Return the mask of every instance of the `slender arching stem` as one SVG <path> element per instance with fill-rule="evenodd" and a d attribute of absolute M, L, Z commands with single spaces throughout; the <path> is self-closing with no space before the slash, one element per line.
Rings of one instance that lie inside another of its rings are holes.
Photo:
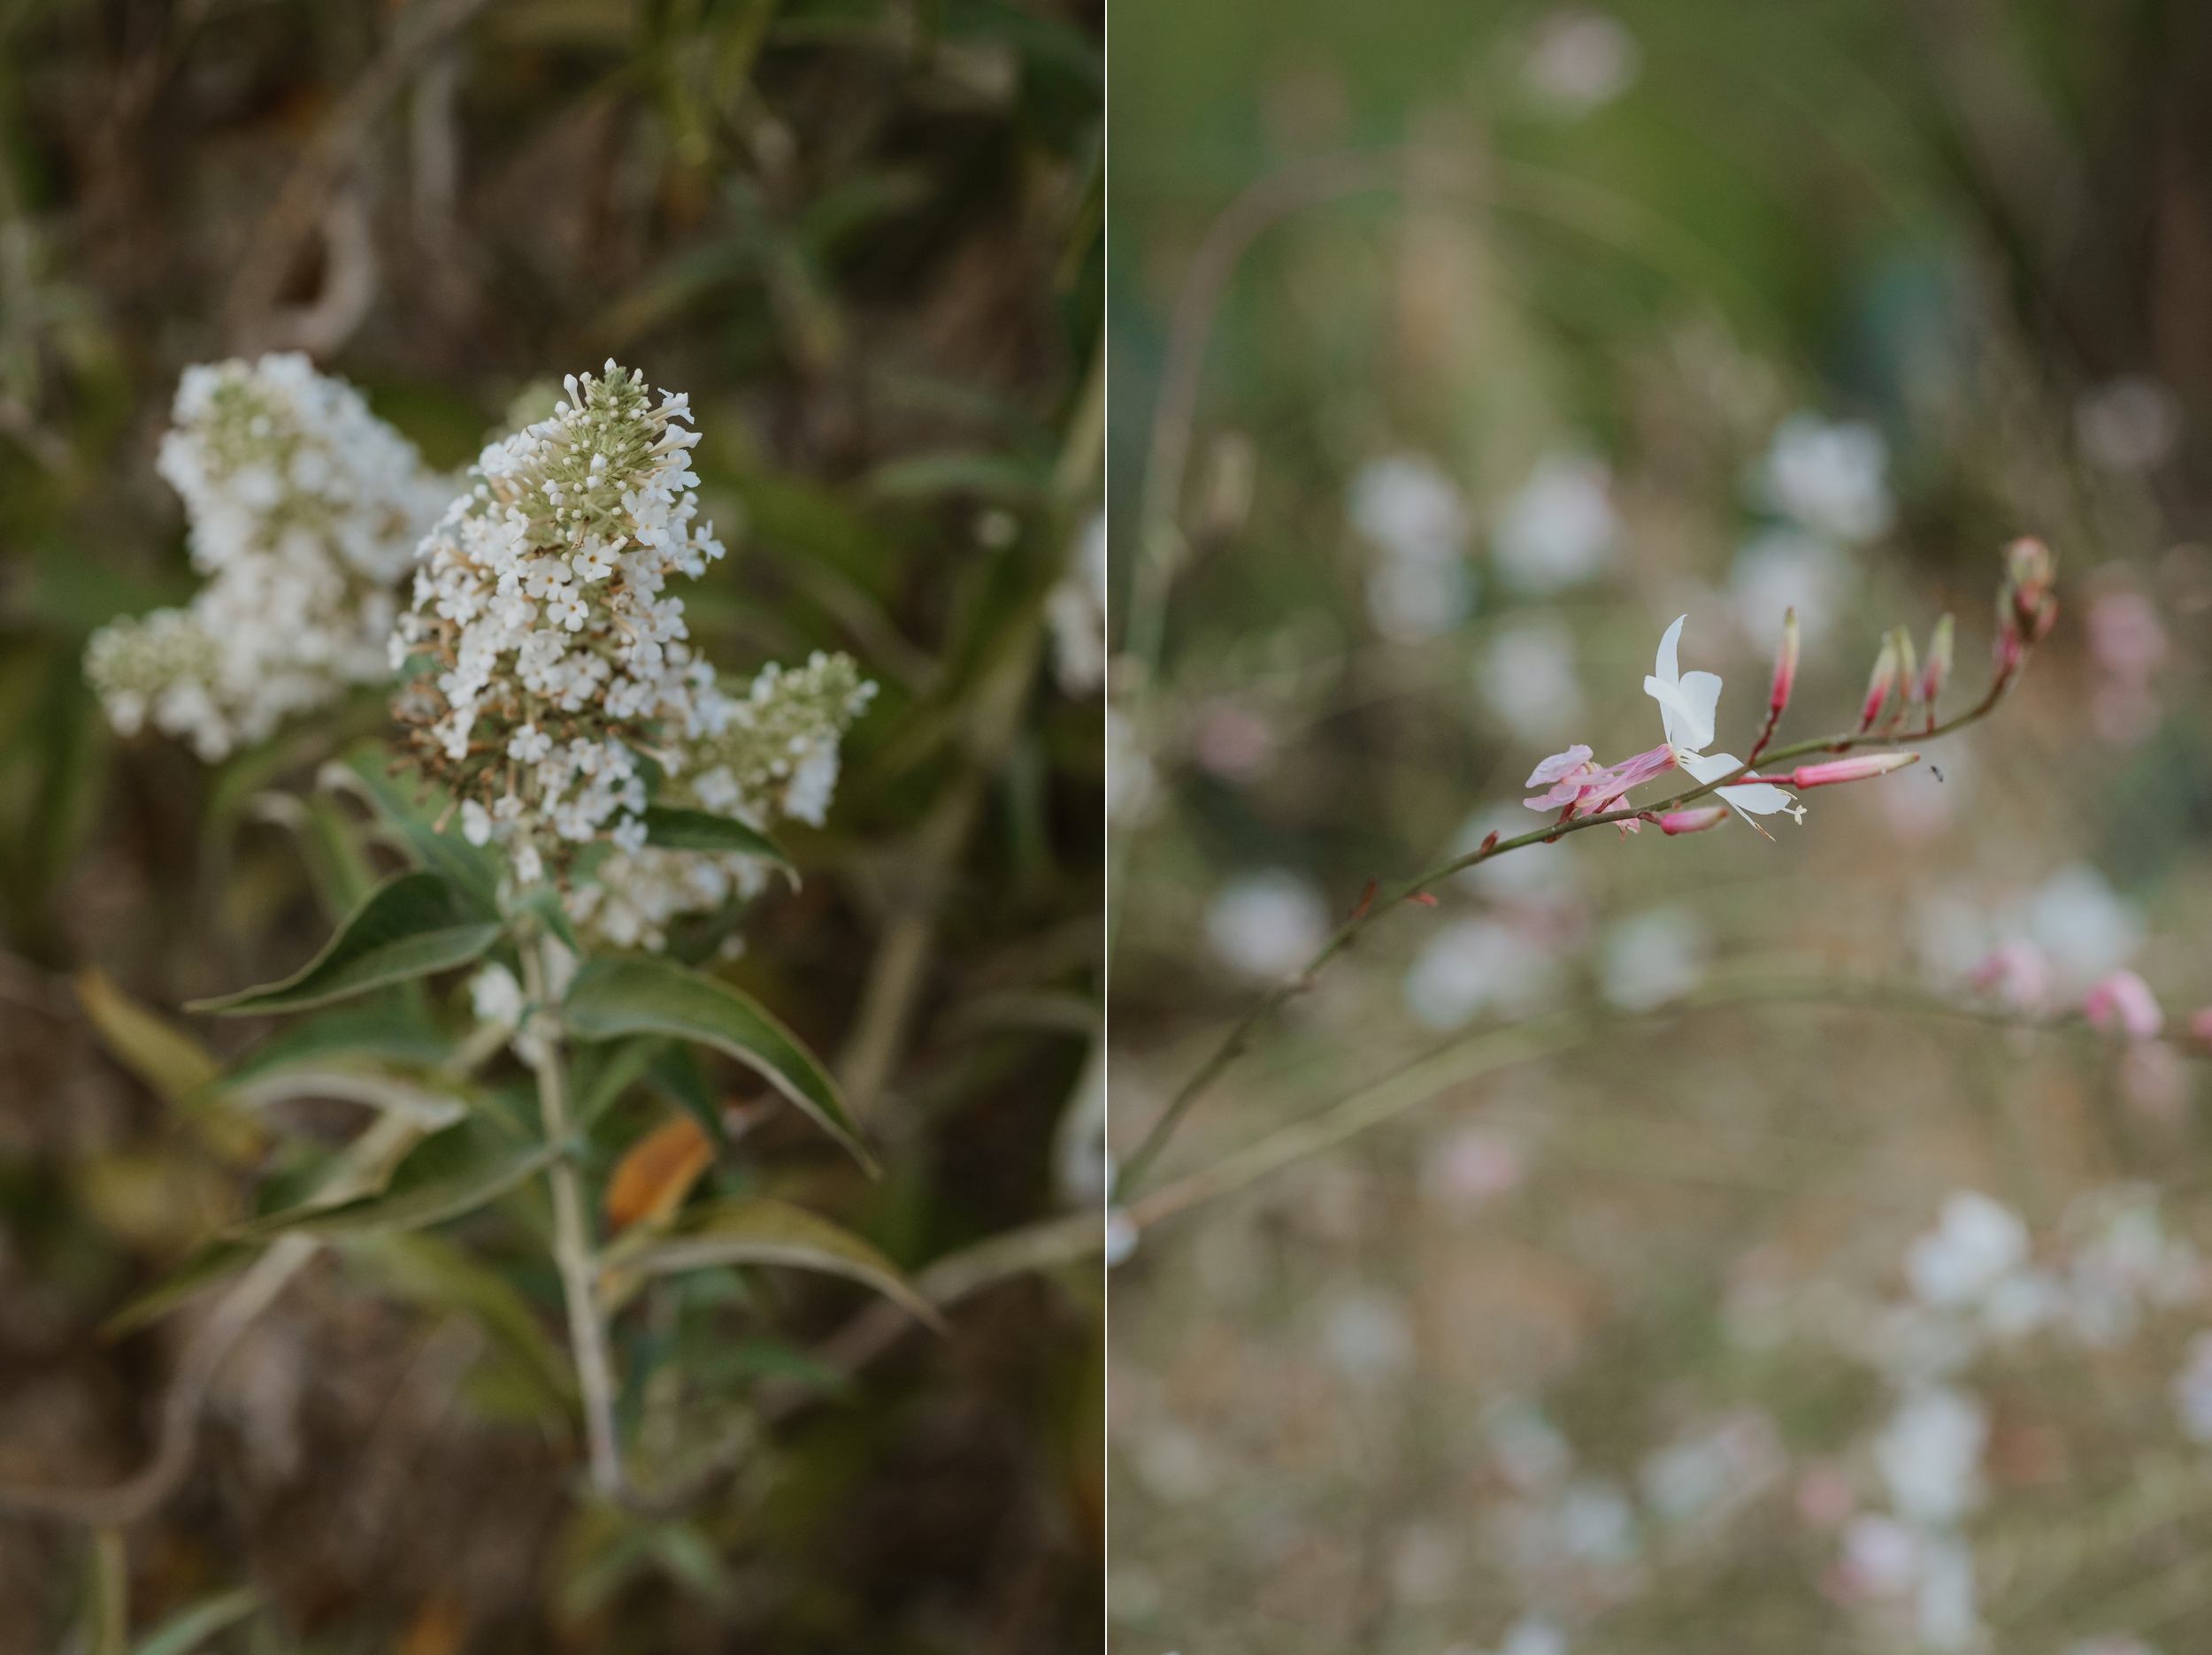
<path fill-rule="evenodd" d="M 555 1253 L 567 1308 L 571 1342 L 583 1404 L 593 1485 L 604 1496 L 617 1498 L 623 1490 L 623 1475 L 614 1416 L 612 1376 L 607 1339 L 596 1301 L 597 1260 L 591 1245 L 581 1188 L 573 1159 L 563 1056 L 551 1017 L 544 1014 L 549 997 L 548 941 L 541 932 L 524 941 L 520 950 L 526 996 L 533 1008 L 534 1061 L 545 1138 L 563 1150 L 548 1169 L 555 1220 Z"/>
<path fill-rule="evenodd" d="M 1310 985 L 1317 973 L 1387 912 L 1431 886 L 1463 870 L 1507 853 L 1604 824 L 1635 822 L 1674 809 L 1750 776 L 1755 767 L 1747 761 L 1726 775 L 1655 802 L 1549 824 L 1514 838 L 1491 840 L 1425 873 L 1382 899 L 1368 903 L 1340 925 L 1297 973 L 1275 985 L 1253 1004 L 1178 1092 L 1118 1173 L 1113 1199 L 1125 1202 L 1195 1102 L 1243 1053 L 1254 1031 L 1293 995 Z M 1767 762 L 1818 753 L 1843 754 L 1863 747 L 1900 747 L 1908 738 L 1905 734 L 1847 732 L 1770 748 Z M 1909 739 L 1922 741 L 1947 734 L 1986 716 L 1999 704 L 2021 670 L 2017 665 L 2000 671 L 1982 701 L 1970 710 Z"/>

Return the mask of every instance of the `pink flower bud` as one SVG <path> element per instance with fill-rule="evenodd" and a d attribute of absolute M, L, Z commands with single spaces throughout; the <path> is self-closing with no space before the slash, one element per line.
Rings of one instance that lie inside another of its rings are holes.
<path fill-rule="evenodd" d="M 1786 609 L 1776 658 L 1770 704 L 1770 712 L 1778 716 L 1786 709 L 1790 700 L 1798 667 L 1800 650 L 1800 628 L 1794 608 Z"/>
<path fill-rule="evenodd" d="M 2055 559 L 2047 545 L 2034 537 L 2022 537 L 2010 543 L 2004 550 L 2007 581 L 2016 610 L 2025 621 L 2040 609 L 2043 598 L 2048 594 L 2055 578 Z"/>
<path fill-rule="evenodd" d="M 2144 979 L 2131 971 L 2119 970 L 2106 976 L 2087 991 L 2083 1009 L 2091 1024 L 2103 1031 L 2122 1032 L 2133 1040 L 2154 1038 L 2163 1026 L 2162 1013 Z"/>
<path fill-rule="evenodd" d="M 1870 678 L 1858 729 L 1863 732 L 1872 728 L 1894 686 L 1900 664 L 1894 633 L 1885 636 Z"/>
<path fill-rule="evenodd" d="M 1730 812 L 1724 804 L 1667 812 L 1655 818 L 1665 835 L 1673 836 L 1704 831 L 1720 824 Z"/>
<path fill-rule="evenodd" d="M 1979 992 L 1993 992 L 2001 1000 L 2018 1010 L 2034 1012 L 2043 1008 L 2048 996 L 2050 972 L 2047 962 L 2039 950 L 2025 941 L 2013 940 L 2003 943 L 1977 964 L 1969 977 L 1972 986 Z"/>
<path fill-rule="evenodd" d="M 1790 784 L 1801 789 L 1868 779 L 1918 762 L 1919 754 L 1909 752 L 1888 752 L 1859 755 L 1796 769 L 1789 778 Z"/>
<path fill-rule="evenodd" d="M 1937 699 L 1952 669 L 1955 642 L 1955 622 L 1952 615 L 1947 612 L 1939 619 L 1931 638 L 1929 652 L 1918 698 L 1928 708 L 1932 721 Z"/>

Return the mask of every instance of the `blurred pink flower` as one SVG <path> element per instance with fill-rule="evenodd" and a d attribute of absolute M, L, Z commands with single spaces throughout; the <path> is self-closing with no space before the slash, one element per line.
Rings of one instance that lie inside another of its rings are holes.
<path fill-rule="evenodd" d="M 2192 1038 L 2207 1045 L 2212 1045 L 2212 1005 L 2200 1009 L 2192 1015 L 2188 1023 L 2188 1030 Z"/>
<path fill-rule="evenodd" d="M 1274 755 L 1275 737 L 1266 719 L 1233 700 L 1224 697 L 1207 702 L 1198 712 L 1192 735 L 1193 752 L 1203 769 L 1230 780 L 1258 775 L 1267 768 Z"/>
<path fill-rule="evenodd" d="M 1978 992 L 1994 992 L 1999 999 L 2015 1009 L 2032 1012 L 2042 1010 L 2049 1000 L 2051 969 L 2044 954 L 2031 943 L 2015 939 L 2001 944 L 1973 968 L 1969 979 Z"/>
<path fill-rule="evenodd" d="M 2139 592 L 2123 590 L 2101 596 L 2089 606 L 2085 617 L 2090 652 L 2099 665 L 2116 677 L 2140 683 L 2165 659 L 2169 639 L 2149 601 Z"/>
<path fill-rule="evenodd" d="M 2091 1023 L 2102 1031 L 2124 1032 L 2131 1039 L 2148 1039 L 2156 1037 L 2163 1026 L 2163 1016 L 2153 993 L 2139 976 L 2124 969 L 2110 973 L 2093 985 L 2085 998 L 2083 1010 Z"/>

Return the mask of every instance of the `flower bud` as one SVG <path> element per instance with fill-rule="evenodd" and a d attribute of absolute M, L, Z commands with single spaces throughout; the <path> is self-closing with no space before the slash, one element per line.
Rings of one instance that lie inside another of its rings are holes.
<path fill-rule="evenodd" d="M 1930 640 L 1929 652 L 1918 698 L 1928 708 L 1932 720 L 1937 699 L 1952 669 L 1954 654 L 1955 627 L 1954 617 L 1947 612 L 1939 620 Z"/>
<path fill-rule="evenodd" d="M 1899 666 L 1896 635 L 1893 632 L 1885 637 L 1870 679 L 1858 728 L 1863 732 L 1874 725 L 1896 682 Z"/>
<path fill-rule="evenodd" d="M 1718 825 L 1726 819 L 1730 810 L 1724 804 L 1667 812 L 1658 816 L 1655 820 L 1664 834 L 1670 837 L 1704 831 Z"/>
<path fill-rule="evenodd" d="M 2157 1036 L 2163 1025 L 2163 1015 L 2150 989 L 2141 977 L 2130 970 L 2115 971 L 2093 985 L 2085 998 L 2083 1011 L 2091 1023 L 2102 1031 L 2121 1032 L 2132 1039 L 2148 1039 Z"/>
<path fill-rule="evenodd" d="M 1893 632 L 1897 645 L 1898 659 L 1896 690 L 1899 714 L 1902 714 L 1916 698 L 1919 688 L 1919 673 L 1915 648 L 1909 630 L 1901 625 Z"/>
<path fill-rule="evenodd" d="M 2037 613 L 2055 578 L 2055 559 L 2045 543 L 2032 537 L 2023 537 L 2010 543 L 2004 551 L 2008 586 L 2016 609 L 2024 620 Z"/>
<path fill-rule="evenodd" d="M 1789 784 L 1800 789 L 1869 779 L 1919 762 L 1919 754 L 1909 752 L 1888 752 L 1859 755 L 1796 769 L 1789 778 Z"/>
<path fill-rule="evenodd" d="M 1778 716 L 1786 708 L 1792 693 L 1798 666 L 1800 649 L 1800 628 L 1794 608 L 1786 609 L 1781 636 L 1777 653 L 1770 703 L 1770 712 Z"/>

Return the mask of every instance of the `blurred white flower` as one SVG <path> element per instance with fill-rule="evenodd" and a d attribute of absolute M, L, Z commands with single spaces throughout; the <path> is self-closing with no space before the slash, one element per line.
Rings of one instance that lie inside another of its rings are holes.
<path fill-rule="evenodd" d="M 1462 555 L 1469 532 L 1467 513 L 1458 487 L 1435 463 L 1420 456 L 1400 455 L 1369 462 L 1354 479 L 1350 512 L 1354 526 L 1380 550 L 1395 559 L 1417 563 L 1440 563 Z"/>
<path fill-rule="evenodd" d="M 1760 491 L 1771 508 L 1809 530 L 1848 544 L 1871 540 L 1888 530 L 1895 509 L 1886 484 L 1887 446 L 1878 428 L 1862 422 L 1830 423 L 1807 410 L 1787 418 L 1776 431 L 1760 472 Z"/>
<path fill-rule="evenodd" d="M 481 969 L 469 983 L 472 1008 L 478 1019 L 511 1029 L 519 1027 L 526 1002 L 520 985 L 507 966 L 495 962 Z"/>
<path fill-rule="evenodd" d="M 1569 1655 L 1570 1645 L 1565 1634 L 1554 1623 L 1540 1614 L 1525 1615 L 1510 1628 L 1495 1655 Z"/>
<path fill-rule="evenodd" d="M 1847 1598 L 1895 1598 L 1909 1592 L 1920 1571 L 1921 1540 L 1913 1529 L 1889 1515 L 1869 1513 L 1852 1518 L 1844 1530 L 1842 1553 L 1838 1568 L 1837 1585 Z"/>
<path fill-rule="evenodd" d="M 1394 456 L 1369 463 L 1354 479 L 1349 511 L 1354 526 L 1381 554 L 1366 577 L 1369 609 L 1379 632 L 1392 641 L 1413 641 L 1450 631 L 1471 610 L 1474 585 L 1463 555 L 1469 531 L 1467 512 L 1457 487 L 1433 462 L 1417 456 Z"/>
<path fill-rule="evenodd" d="M 1702 978 L 1711 950 L 1709 932 L 1696 916 L 1685 908 L 1669 908 L 1649 911 L 1617 923 L 1606 936 L 1601 971 L 1603 992 L 1611 1004 L 1632 1012 L 1647 1012 L 1694 990 Z"/>
<path fill-rule="evenodd" d="M 1370 570 L 1366 584 L 1368 608 L 1378 632 L 1392 642 L 1411 642 L 1448 632 L 1471 613 L 1474 599 L 1473 578 L 1463 560 L 1455 556 L 1448 562 L 1417 561 L 1406 558 L 1385 558 Z"/>
<path fill-rule="evenodd" d="M 2139 908 L 2115 893 L 2102 875 L 2087 863 L 2072 863 L 2058 870 L 2031 898 L 2024 911 L 2025 931 L 2053 964 L 2062 992 L 2070 999 L 2078 994 L 2092 982 L 2125 963 L 2134 952 L 2144 928 Z"/>
<path fill-rule="evenodd" d="M 2182 409 L 2171 392 L 2156 380 L 2142 374 L 2118 378 L 2084 395 L 2076 404 L 2074 414 L 2077 438 L 2085 456 L 2100 468 L 2117 473 L 2152 471 L 2171 455 L 2179 437 Z"/>
<path fill-rule="evenodd" d="M 1425 943 L 1404 979 L 1403 995 L 1409 1015 L 1426 1027 L 1443 1031 L 1461 1026 L 1486 1009 L 1494 1008 L 1509 1015 L 1526 1013 L 1541 1005 L 1559 985 L 1560 965 L 1554 953 L 1515 926 L 1496 919 L 1473 919 L 1458 922 L 1435 932 Z"/>
<path fill-rule="evenodd" d="M 1045 612 L 1052 633 L 1056 677 L 1064 693 L 1079 698 L 1100 688 L 1105 675 L 1106 549 L 1105 516 L 1102 510 L 1090 515 L 1071 548 L 1069 571 L 1047 595 Z"/>
<path fill-rule="evenodd" d="M 1455 877 L 1464 888 L 1495 901 L 1533 907 L 1561 907 L 1577 902 L 1579 895 L 1579 856 L 1570 839 L 1551 843 L 1536 843 L 1463 870 Z M 1466 821 L 1454 842 L 1453 855 L 1463 855 L 1477 850 L 1492 831 L 1509 839 L 1530 831 L 1530 817 L 1517 806 L 1499 806 L 1476 813 Z"/>
<path fill-rule="evenodd" d="M 1520 1153 L 1509 1138 L 1471 1126 L 1455 1131 L 1425 1158 L 1423 1169 L 1424 1187 L 1432 1199 L 1450 1207 L 1478 1207 L 1520 1185 L 1527 1173 Z"/>
<path fill-rule="evenodd" d="M 1978 1398 L 1949 1386 L 1932 1385 L 1908 1390 L 1874 1444 L 1875 1459 L 1897 1513 L 1910 1524 L 1941 1527 L 1956 1521 L 1977 1505 L 1981 1494 L 1980 1464 L 1987 1433 L 1987 1416 Z"/>
<path fill-rule="evenodd" d="M 2212 1333 L 2200 1332 L 2192 1338 L 2185 1365 L 2172 1381 L 2172 1398 L 2185 1432 L 2194 1442 L 2212 1445 Z"/>
<path fill-rule="evenodd" d="M 1681 1524 L 1719 1516 L 1755 1498 L 1780 1477 L 1787 1463 L 1770 1421 L 1756 1411 L 1747 1411 L 1687 1437 L 1647 1457 L 1640 1469 L 1639 1482 L 1647 1504 L 1667 1522 Z"/>
<path fill-rule="evenodd" d="M 1729 576 L 1729 599 L 1735 619 L 1753 650 L 1768 653 L 1775 647 L 1786 610 L 1796 610 L 1802 642 L 1816 645 L 1828 632 L 1848 592 L 1853 572 L 1849 558 L 1832 543 L 1789 526 L 1765 529 L 1740 549 Z"/>
<path fill-rule="evenodd" d="M 1641 66 L 1641 51 L 1636 38 L 1620 20 L 1607 12 L 1582 5 L 1561 5 L 1545 15 L 1536 25 L 1523 70 L 1525 82 L 1538 97 L 1566 118 L 1578 119 L 1620 97 L 1635 82 Z"/>
<path fill-rule="evenodd" d="M 1484 1415 L 1484 1434 L 1494 1463 L 1515 1487 L 1528 1493 L 1556 1483 L 1565 1477 L 1573 1462 L 1573 1451 L 1567 1440 L 1532 1402 L 1518 1399 L 1493 1406 Z"/>
<path fill-rule="evenodd" d="M 2166 1236 L 2159 1215 L 2155 1192 L 2141 1185 L 2122 1185 L 2086 1191 L 2070 1205 L 2062 1228 L 2074 1238 L 2067 1284 L 2067 1313 L 2070 1328 L 2082 1342 L 2094 1347 L 2114 1347 L 2133 1336 L 2140 1323 L 2142 1308 L 2147 1305 L 2170 1306 L 2193 1300 L 2200 1291 L 2203 1276 L 2199 1255 L 2185 1237 Z"/>
<path fill-rule="evenodd" d="M 1210 905 L 1206 918 L 1207 933 L 1217 956 L 1234 969 L 1254 977 L 1276 979 L 1302 966 L 1328 937 L 1328 909 L 1312 882 L 1286 870 L 1277 869 L 1239 876 L 1223 887 Z"/>
<path fill-rule="evenodd" d="M 1355 1381 L 1370 1382 L 1386 1378 L 1406 1368 L 1414 1354 L 1412 1334 L 1402 1309 L 1393 1298 L 1373 1290 L 1359 1290 L 1340 1299 L 1331 1307 L 1325 1321 L 1325 1342 L 1332 1360 L 1339 1371 Z"/>
<path fill-rule="evenodd" d="M 317 373 L 305 355 L 284 354 L 188 368 L 181 379 L 157 468 L 185 502 L 193 566 L 207 578 L 186 609 L 118 620 L 92 636 L 85 670 L 112 724 L 127 735 L 146 723 L 189 740 L 208 762 L 269 736 L 284 718 L 335 702 L 350 686 L 381 682 L 392 674 L 384 643 L 399 608 L 396 587 L 451 493 L 451 482 L 425 467 L 413 446 L 374 414 L 350 385 Z"/>
<path fill-rule="evenodd" d="M 1583 456 L 1561 454 L 1545 457 L 1505 507 L 1492 541 L 1492 557 L 1509 585 L 1526 592 L 1545 594 L 1597 575 L 1609 566 L 1616 549 L 1620 525 L 1609 494 L 1609 471 L 1604 464 Z"/>
<path fill-rule="evenodd" d="M 1981 1639 L 1972 1556 L 1964 1540 L 1954 1535 L 1924 1536 L 1920 1548 L 1918 1588 L 1915 1607 L 1916 1629 L 1921 1646 L 1939 1655 L 1955 1655 L 1975 1648 Z"/>
<path fill-rule="evenodd" d="M 1150 817 L 1158 798 L 1157 773 L 1152 759 L 1139 744 L 1132 722 L 1120 710 L 1110 709 L 1106 715 L 1106 779 L 1107 813 L 1110 820 L 1125 826 L 1139 825 Z"/>
<path fill-rule="evenodd" d="M 1571 1484 L 1561 1497 L 1554 1518 L 1559 1544 L 1572 1558 L 1596 1566 L 1621 1566 L 1634 1560 L 1640 1549 L 1633 1508 L 1618 1486 L 1606 1478 L 1585 1477 Z"/>
<path fill-rule="evenodd" d="M 1572 633 L 1556 622 L 1530 622 L 1503 631 L 1492 640 L 1477 663 L 1476 678 L 1483 700 L 1519 740 L 1543 744 L 1571 731 L 1584 716 L 1584 697 L 1576 670 Z"/>
<path fill-rule="evenodd" d="M 1237 780 L 1262 774 L 1270 767 L 1275 750 L 1275 735 L 1269 723 L 1262 715 L 1233 698 L 1224 696 L 1210 700 L 1199 709 L 1193 721 L 1190 740 L 1193 755 L 1203 769 L 1225 779 Z"/>
<path fill-rule="evenodd" d="M 1960 1190 L 1946 1198 L 1937 1229 L 1915 1241 L 1909 1253 L 1906 1268 L 1909 1283 L 1920 1302 L 1939 1309 L 1970 1306 L 1983 1299 L 2002 1278 L 2026 1261 L 2030 1239 L 2024 1223 L 2006 1207 L 1977 1191 Z"/>

